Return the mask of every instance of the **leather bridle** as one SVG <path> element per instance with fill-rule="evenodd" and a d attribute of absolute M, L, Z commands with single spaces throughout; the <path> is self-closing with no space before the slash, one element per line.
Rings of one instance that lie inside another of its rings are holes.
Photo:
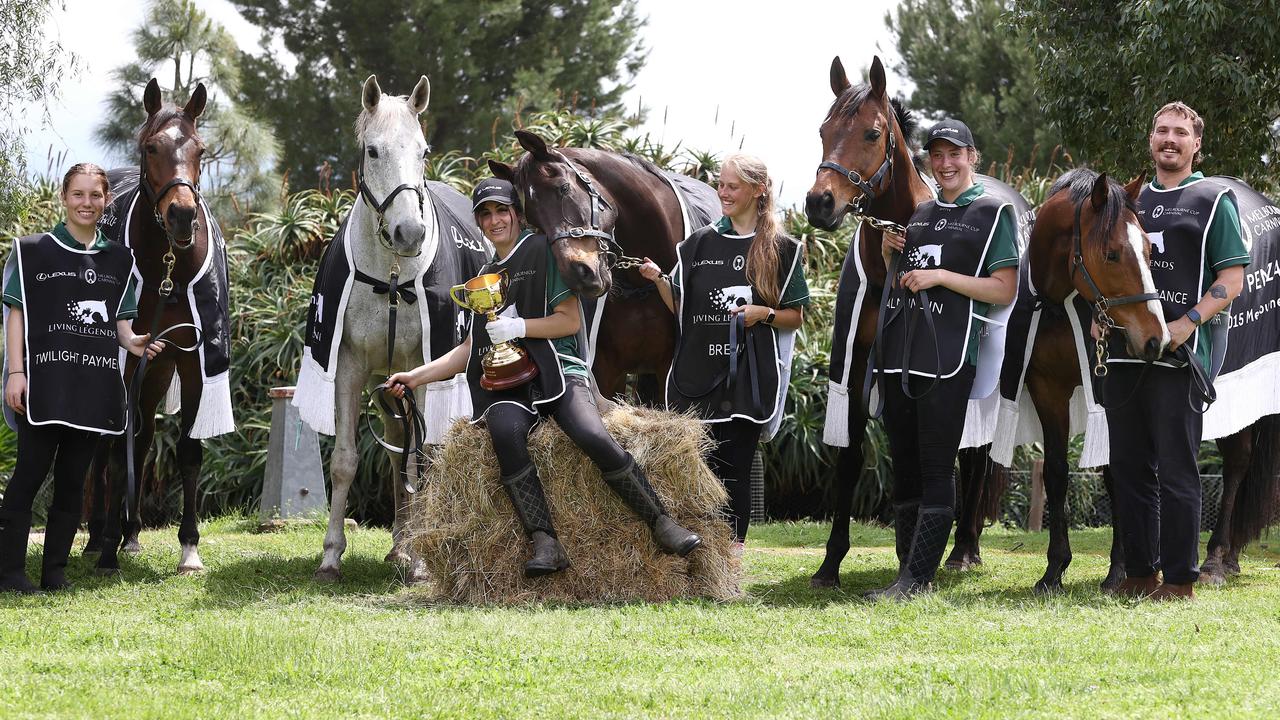
<path fill-rule="evenodd" d="M 385 249 L 397 255 L 404 257 L 415 257 L 421 254 L 421 246 L 411 256 L 396 251 L 392 245 L 385 216 L 387 210 L 399 194 L 406 191 L 413 191 L 417 196 L 420 216 L 425 215 L 425 193 L 422 184 L 414 185 L 404 183 L 394 188 L 380 203 L 366 184 L 364 171 L 365 163 L 365 156 L 362 151 L 357 178 L 357 184 L 359 195 L 369 207 L 377 215 L 379 240 Z"/>
<path fill-rule="evenodd" d="M 885 157 L 880 166 L 870 178 L 864 179 L 858 171 L 848 169 L 833 161 L 823 161 L 818 167 L 819 172 L 825 169 L 834 171 L 842 175 L 852 184 L 861 191 L 862 195 L 846 204 L 856 214 L 860 216 L 867 202 L 874 199 L 879 195 L 881 187 L 892 174 L 894 155 L 896 151 L 896 136 L 890 127 L 887 131 L 887 141 L 885 147 Z"/>

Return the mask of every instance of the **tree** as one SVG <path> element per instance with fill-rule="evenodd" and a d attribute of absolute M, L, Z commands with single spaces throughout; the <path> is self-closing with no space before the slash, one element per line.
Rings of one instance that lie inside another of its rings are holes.
<path fill-rule="evenodd" d="M 78 64 L 76 56 L 65 51 L 56 38 L 46 38 L 44 24 L 54 7 L 63 7 L 49 0 L 0 0 L 0 223 L 7 227 L 19 224 L 30 199 L 26 177 L 24 134 L 29 126 L 28 106 L 37 105 L 48 121 L 48 103 L 56 94 L 61 80 L 75 72 Z"/>
<path fill-rule="evenodd" d="M 903 0 L 896 12 L 886 13 L 885 24 L 893 34 L 903 61 L 894 68 L 916 85 L 908 105 L 926 114 L 954 116 L 964 121 L 973 131 L 977 143 L 990 161 L 1003 161 L 1010 156 L 1014 165 L 1046 169 L 1060 140 L 1056 129 L 1045 121 L 1038 104 L 1035 59 L 1024 36 L 1004 22 L 1013 0 Z"/>
<path fill-rule="evenodd" d="M 1146 143 L 1154 113 L 1167 102 L 1181 100 L 1197 110 L 1205 120 L 1204 167 L 1207 173 L 1239 175 L 1256 183 L 1276 182 L 1265 172 L 1276 165 L 1277 139 L 1273 129 L 1280 114 L 1280 35 L 1276 35 L 1273 20 L 1280 15 L 1280 0 L 1100 1 L 1016 0 L 1014 22 L 1035 52 L 1044 115 L 1061 129 L 1066 142 L 1099 167 L 1121 175 L 1135 174 L 1151 165 Z"/>
<path fill-rule="evenodd" d="M 106 118 L 96 131 L 98 139 L 121 158 L 131 163 L 137 162 L 137 130 L 145 115 L 141 101 L 142 91 L 153 76 L 158 78 L 171 100 L 183 103 L 202 81 L 211 95 L 199 125 L 206 149 L 201 191 L 219 215 L 264 206 L 274 197 L 280 180 L 270 172 L 278 147 L 269 125 L 251 116 L 232 100 L 240 90 L 239 49 L 231 35 L 197 8 L 193 0 L 151 0 L 143 23 L 131 33 L 138 59 L 112 71 L 117 87 L 108 97 Z"/>
<path fill-rule="evenodd" d="M 340 3 L 316 3 L 311 0 L 232 0 L 246 18 L 273 40 L 262 54 L 242 58 L 246 79 L 242 98 L 271 121 L 283 145 L 280 167 L 298 182 L 313 184 L 319 168 L 327 161 L 342 178 L 354 171 L 358 156 L 349 130 L 359 109 L 358 92 L 367 75 L 376 74 L 383 88 L 406 93 L 423 73 L 433 84 L 426 132 L 436 148 L 474 155 L 490 147 L 497 124 L 524 112 L 553 109 L 568 103 L 598 112 L 615 109 L 644 58 L 634 0 L 356 0 Z M 281 42 L 292 58 L 273 48 Z"/>

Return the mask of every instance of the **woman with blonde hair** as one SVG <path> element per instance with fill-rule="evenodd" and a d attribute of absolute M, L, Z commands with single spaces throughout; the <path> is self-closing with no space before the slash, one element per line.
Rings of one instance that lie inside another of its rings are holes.
<path fill-rule="evenodd" d="M 693 412 L 707 424 L 716 445 L 708 461 L 729 492 L 729 510 L 737 543 L 744 543 L 750 519 L 751 497 L 750 468 L 762 430 L 783 409 L 787 387 L 785 371 L 778 334 L 800 328 L 810 297 L 804 275 L 802 245 L 780 231 L 767 167 L 759 158 L 738 152 L 723 160 L 717 189 L 724 215 L 718 222 L 698 230 L 677 246 L 677 263 L 669 278 L 647 257 L 640 274 L 655 283 L 667 307 L 677 316 L 678 336 L 675 354 L 666 382 L 666 402 L 672 410 Z"/>

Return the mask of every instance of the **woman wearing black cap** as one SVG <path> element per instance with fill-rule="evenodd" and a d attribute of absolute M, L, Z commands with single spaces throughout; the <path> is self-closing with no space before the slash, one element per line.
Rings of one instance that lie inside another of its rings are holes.
<path fill-rule="evenodd" d="M 528 578 L 553 573 L 568 567 L 569 559 L 555 532 L 549 507 L 527 448 L 528 434 L 541 417 L 549 415 L 600 469 L 604 480 L 651 529 L 655 541 L 667 553 L 686 555 L 701 544 L 701 537 L 678 525 L 665 510 L 641 469 L 603 427 L 585 364 L 580 358 L 586 340 L 581 337 L 580 306 L 559 273 L 546 238 L 521 228 L 521 215 L 515 189 L 505 180 L 490 178 L 478 183 L 472 196 L 476 222 L 497 251 L 481 273 L 507 272 L 509 306 L 496 321 L 473 323 L 469 337 L 453 351 L 413 370 L 392 375 L 387 382 L 397 396 L 424 383 L 447 379 L 466 369 L 473 405 L 473 421 L 486 423 L 499 462 L 503 485 L 533 546 L 533 557 L 523 565 Z M 539 369 L 537 377 L 511 390 L 492 391 L 481 388 L 481 358 L 493 344 L 523 338 L 521 344 Z"/>
<path fill-rule="evenodd" d="M 880 312 L 881 325 L 872 359 L 894 465 L 896 521 L 900 538 L 911 538 L 897 580 L 886 588 L 870 591 L 868 597 L 901 599 L 929 590 L 949 537 L 955 510 L 954 468 L 980 348 L 981 327 L 991 305 L 1007 305 L 1015 298 L 1018 255 L 1013 207 L 987 194 L 974 175 L 979 156 L 969 129 L 963 122 L 947 119 L 934 126 L 925 145 L 939 196 L 919 204 L 910 220 L 905 238 L 885 232 L 884 252 L 891 275 L 898 280 L 888 288 Z"/>

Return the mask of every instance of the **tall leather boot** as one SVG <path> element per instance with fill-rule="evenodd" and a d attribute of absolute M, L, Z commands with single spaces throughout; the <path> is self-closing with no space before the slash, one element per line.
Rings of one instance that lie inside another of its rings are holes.
<path fill-rule="evenodd" d="M 72 585 L 65 580 L 65 572 L 71 548 L 80 523 L 80 514 L 51 510 L 47 522 L 42 563 L 41 588 L 47 591 L 70 590 Z"/>
<path fill-rule="evenodd" d="M 895 583 L 884 589 L 871 591 L 865 595 L 869 600 L 884 599 L 905 600 L 919 594 L 932 592 L 932 584 L 946 547 L 954 520 L 954 510 L 948 507 L 922 506 L 919 511 L 915 531 L 906 564 Z"/>
<path fill-rule="evenodd" d="M 626 464 L 617 470 L 602 473 L 603 480 L 637 516 L 649 526 L 654 540 L 665 553 L 686 556 L 703 543 L 701 537 L 676 523 L 666 511 L 643 471 L 635 462 L 633 457 L 628 454 Z"/>
<path fill-rule="evenodd" d="M 894 504 L 895 514 L 895 519 L 894 523 L 896 554 L 899 561 L 899 573 L 906 566 L 918 518 L 920 504 L 917 500 L 910 502 Z"/>
<path fill-rule="evenodd" d="M 0 591 L 11 591 L 23 594 L 31 594 L 39 592 L 38 588 L 30 582 L 25 573 L 26 552 L 31 525 L 31 512 L 1 511 L 0 516 L 0 570 Z"/>
<path fill-rule="evenodd" d="M 567 554 L 556 536 L 549 508 L 535 467 L 531 464 L 513 475 L 501 477 L 501 481 L 508 494 L 520 522 L 533 543 L 533 556 L 522 565 L 525 576 L 531 578 L 558 572 L 570 566 Z"/>

